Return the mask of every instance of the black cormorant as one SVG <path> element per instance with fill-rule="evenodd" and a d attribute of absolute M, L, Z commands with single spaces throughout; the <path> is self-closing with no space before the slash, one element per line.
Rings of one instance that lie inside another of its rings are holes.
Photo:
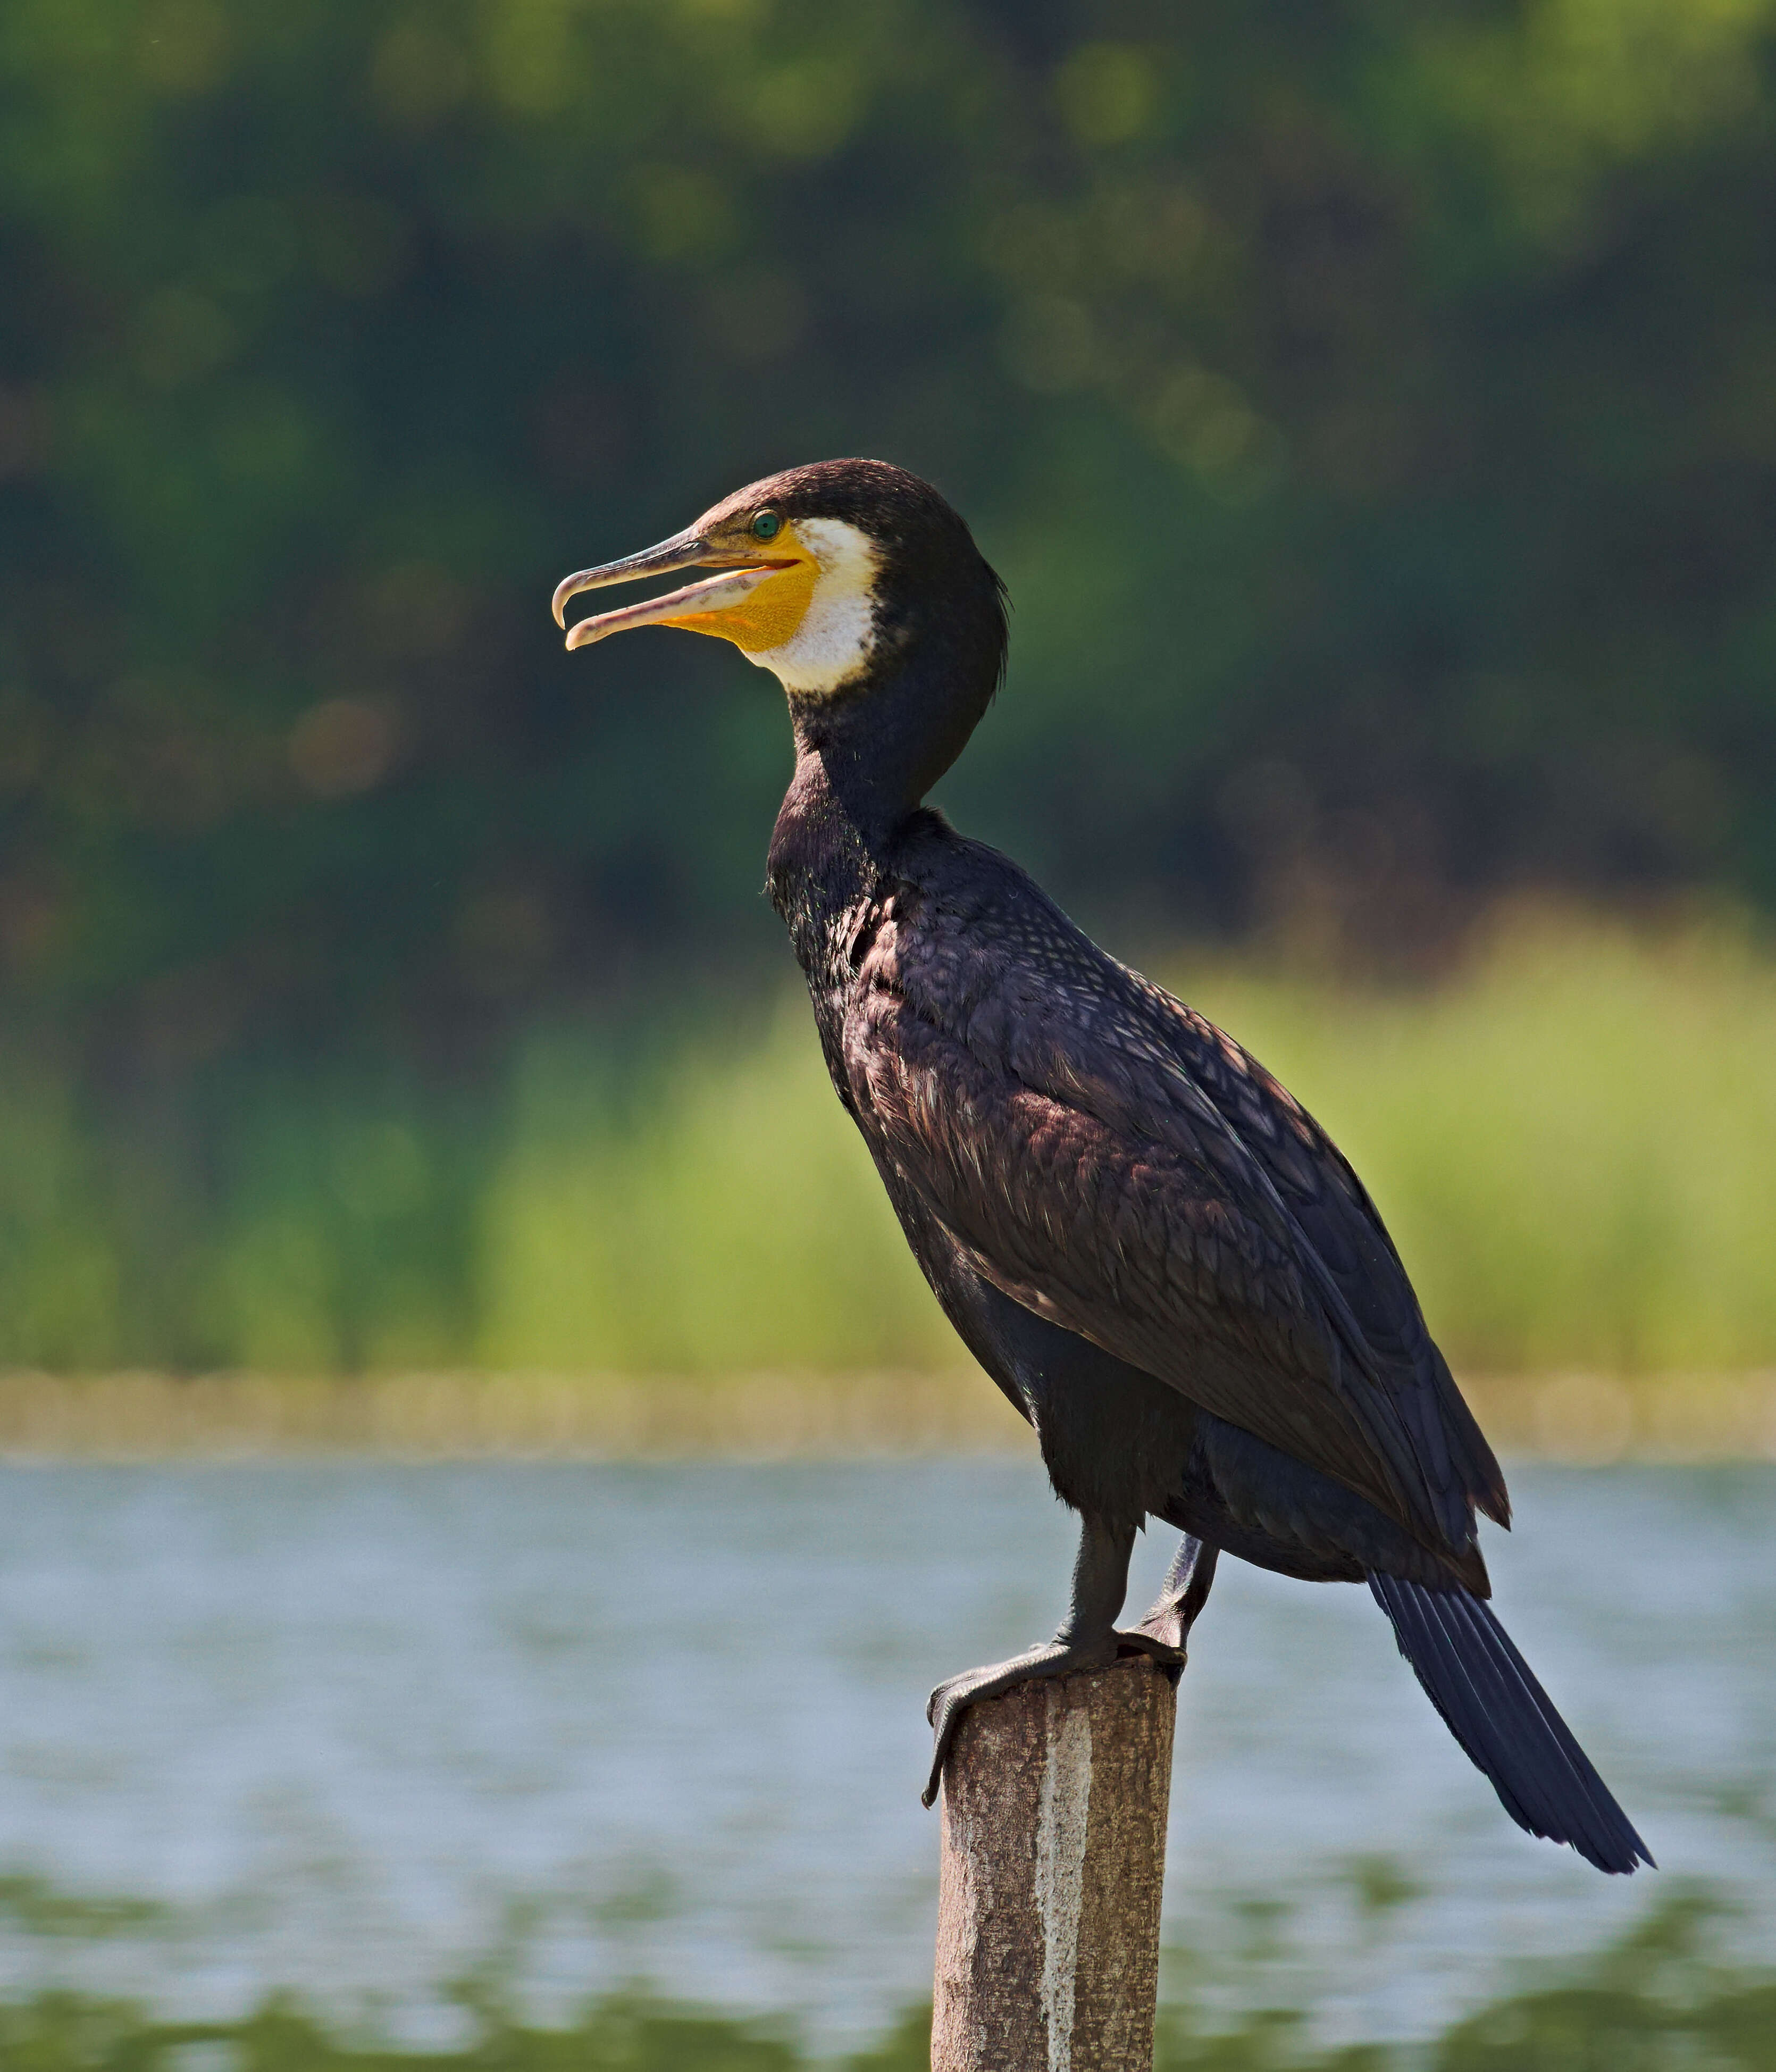
<path fill-rule="evenodd" d="M 1502 1473 L 1429 1331 L 1400 1258 L 1361 1182 L 1322 1129 L 1253 1058 L 1202 1016 L 1097 948 L 1012 861 L 956 832 L 923 800 L 963 749 L 1001 682 L 1008 639 L 1004 590 L 960 516 L 927 483 L 890 464 L 853 458 L 795 468 L 742 489 L 660 545 L 563 582 L 553 610 L 583 590 L 697 567 L 718 572 L 668 594 L 576 623 L 570 649 L 642 624 L 669 624 L 726 638 L 783 683 L 796 761 L 769 849 L 768 887 L 806 976 L 831 1080 L 866 1141 L 915 1255 L 959 1336 L 1036 1433 L 1054 1490 L 1081 1519 L 1070 1609 L 1053 1642 L 940 1684 L 928 1707 L 936 1738 L 927 1804 L 962 1709 L 1026 1679 L 1063 1674 L 1136 1649 L 1171 1666 L 1221 1552 L 1299 1579 L 1367 1582 L 1432 1702 L 1518 1823 L 1619 1873 L 1651 1857 L 1490 1610 L 1475 1512 L 1508 1522 Z M 1186 1534 L 1165 1596 L 1141 1628 L 1118 1630 L 1135 1533 L 1152 1515 Z"/>

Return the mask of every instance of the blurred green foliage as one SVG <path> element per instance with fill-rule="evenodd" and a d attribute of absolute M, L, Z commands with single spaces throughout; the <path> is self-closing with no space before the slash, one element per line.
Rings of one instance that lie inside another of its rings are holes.
<path fill-rule="evenodd" d="M 239 1048 L 391 1042 L 449 1062 L 561 997 L 621 991 L 695 956 L 715 972 L 750 968 L 773 934 L 753 894 L 785 745 L 771 688 L 712 643 L 653 636 L 568 660 L 543 609 L 564 569 L 652 540 L 751 473 L 836 450 L 882 451 L 948 486 L 1013 582 L 1019 610 L 1011 688 L 952 792 L 958 807 L 1099 914 L 1121 903 L 1193 932 L 1292 915 L 1308 886 L 1357 939 L 1397 949 L 1438 938 L 1474 895 L 1523 879 L 1608 887 L 1720 878 L 1776 897 L 1776 167 L 1770 0 L 1214 0 L 1183 13 L 1157 0 L 882 0 L 840 10 L 797 0 L 12 0 L 0 19 L 0 927 L 12 1020 L 76 1046 L 107 1084 L 186 1071 Z"/>
<path fill-rule="evenodd" d="M 720 1375 L 742 1369 L 951 1368 L 963 1357 L 906 1252 L 862 1145 L 833 1101 L 799 995 L 768 1012 L 615 1034 L 565 1021 L 528 1037 L 487 1089 L 437 1088 L 388 1066 L 212 1072 L 200 1130 L 182 1134 L 150 1106 L 108 1124 L 71 1077 L 8 1072 L 0 1098 L 0 1363 L 88 1370 L 122 1365 L 319 1372 L 436 1366 Z M 1545 913 L 1518 915 L 1441 988 L 1345 987 L 1270 977 L 1217 956 L 1155 968 L 1185 996 L 1235 1031 L 1334 1131 L 1365 1174 L 1421 1291 L 1432 1324 L 1459 1367 L 1498 1373 L 1580 1368 L 1693 1373 L 1776 1363 L 1776 963 L 1742 927 L 1702 924 L 1663 937 Z"/>
<path fill-rule="evenodd" d="M 933 475 L 969 514 L 1018 601 L 1011 682 L 945 797 L 1096 923 L 1153 942 L 1247 937 L 1322 958 L 1420 968 L 1500 890 L 1529 883 L 1622 895 L 1708 882 L 1776 901 L 1776 0 L 9 0 L 0 37 L 0 1359 L 352 1366 L 471 1357 L 672 1364 L 935 1358 L 933 1326 L 835 1116 L 816 1116 L 811 1046 L 726 1037 L 765 1020 L 783 948 L 755 888 L 787 747 L 774 688 L 715 643 L 652 635 L 567 658 L 544 608 L 565 569 L 652 541 L 749 475 L 823 453 L 878 451 Z M 1276 996 L 1281 1065 L 1297 1030 L 1307 1092 L 1374 1157 L 1453 1336 L 1475 1359 L 1772 1357 L 1772 1322 L 1752 1264 L 1772 1226 L 1748 1126 L 1692 1072 L 1679 1099 L 1715 1105 L 1695 1145 L 1661 1141 L 1656 1067 L 1568 987 L 1544 1052 L 1498 1022 L 1535 999 L 1492 992 L 1467 1038 L 1442 1008 L 1400 1042 L 1423 1075 L 1396 1127 L 1364 1118 L 1360 1033 L 1386 1045 L 1406 1021 L 1378 1004 L 1338 1033 Z M 1708 1052 L 1716 996 L 1629 962 L 1597 977 L 1623 1016 L 1668 1009 Z M 1756 1107 L 1762 1008 L 1726 979 L 1727 1074 Z M 1607 1060 L 1561 1108 L 1541 1073 L 1597 1037 Z"/>
<path fill-rule="evenodd" d="M 1363 1174 L 1401 1248 L 1437 1334 L 1458 1363 L 1496 1374 L 1585 1367 L 1631 1373 L 1757 1367 L 1776 1359 L 1776 965 L 1733 927 L 1703 927 L 1660 941 L 1533 912 L 1501 918 L 1498 931 L 1460 978 L 1433 992 L 1347 991 L 1208 973 L 1193 987 L 1188 971 L 1170 975 L 1211 1014 L 1237 1031 L 1326 1123 Z"/>
<path fill-rule="evenodd" d="M 1697 1931 L 1703 1914 L 1679 1897 L 1558 1982 L 1511 1993 L 1453 2025 L 1439 2037 L 1405 2050 L 1375 2044 L 1328 2047 L 1312 2041 L 1305 2011 L 1281 2008 L 1215 2024 L 1186 2005 L 1161 2008 L 1155 2072 L 1390 2072 L 1410 2065 L 1433 2072 L 1772 2072 L 1776 2067 L 1776 1987 L 1766 1972 L 1721 1961 Z M 795 2072 L 817 2063 L 771 2027 L 627 1996 L 594 2004 L 569 2029 L 532 2027 L 498 2004 L 471 2005 L 476 2034 L 467 2048 L 408 2050 L 331 2033 L 293 2004 L 275 2001 L 240 2022 L 183 2023 L 154 2018 L 131 2008 L 63 1992 L 0 2008 L 0 2066 L 6 2072 Z M 923 2072 L 929 2063 L 929 2012 L 915 2012 L 878 2045 L 830 2072 Z"/>

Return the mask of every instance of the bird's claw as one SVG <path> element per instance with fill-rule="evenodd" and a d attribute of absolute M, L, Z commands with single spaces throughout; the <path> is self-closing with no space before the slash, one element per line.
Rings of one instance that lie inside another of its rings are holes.
<path fill-rule="evenodd" d="M 1163 1664 L 1175 1686 L 1185 1663 L 1185 1651 L 1190 1629 L 1206 1603 L 1215 1573 L 1219 1550 L 1186 1533 L 1158 1598 L 1140 1623 L 1137 1630 L 1168 1645 L 1175 1652 L 1173 1662 Z"/>
<path fill-rule="evenodd" d="M 928 1809 L 937 1799 L 946 1761 L 963 1716 L 970 1706 L 1001 1696 L 1023 1682 L 1054 1678 L 1104 1667 L 1121 1655 L 1145 1655 L 1169 1671 L 1182 1668 L 1183 1653 L 1158 1635 L 1137 1629 L 1112 1631 L 1090 1642 L 1051 1641 L 1001 1663 L 968 1671 L 935 1687 L 927 1704 L 927 1719 L 934 1729 L 933 1758 L 927 1782 L 921 1794 L 922 1803 Z"/>

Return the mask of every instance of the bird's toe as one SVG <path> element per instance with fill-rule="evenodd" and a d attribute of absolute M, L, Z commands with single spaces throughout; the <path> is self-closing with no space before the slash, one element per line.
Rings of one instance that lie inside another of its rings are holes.
<path fill-rule="evenodd" d="M 964 1715 L 971 1706 L 1002 1696 L 1021 1683 L 1067 1675 L 1107 1665 L 1123 1651 L 1158 1655 L 1166 1644 L 1145 1634 L 1112 1633 L 1087 1642 L 1055 1640 L 1032 1648 L 1006 1661 L 968 1671 L 936 1686 L 927 1701 L 927 1716 L 934 1730 L 933 1761 L 922 1803 L 929 1808 L 937 1796 L 945 1762 Z"/>

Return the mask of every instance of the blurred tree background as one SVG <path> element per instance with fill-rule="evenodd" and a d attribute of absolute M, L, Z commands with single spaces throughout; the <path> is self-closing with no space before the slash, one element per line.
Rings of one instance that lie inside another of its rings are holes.
<path fill-rule="evenodd" d="M 721 1330 L 687 1340 L 678 1298 L 748 1212 L 819 1093 L 771 1030 L 787 958 L 757 886 L 787 744 L 775 687 L 715 643 L 652 636 L 564 658 L 545 604 L 561 573 L 648 543 L 751 475 L 828 453 L 875 452 L 932 476 L 968 514 L 1016 602 L 1010 684 L 943 799 L 1128 952 L 1194 940 L 1388 979 L 1438 972 L 1499 901 L 1530 891 L 1630 908 L 1703 891 L 1758 913 L 1776 905 L 1776 12 L 1773 0 L 12 0 L 0 17 L 0 1359 L 60 1365 L 360 1367 L 414 1360 L 716 1363 Z M 745 1361 L 946 1357 L 836 1111 L 809 1142 L 769 1258 L 728 1250 Z M 1625 1231 L 1566 1324 L 1532 1326 L 1508 1272 L 1457 1312 L 1471 1359 L 1672 1359 L 1688 1326 L 1635 1322 L 1670 1178 L 1637 1135 L 1624 1165 Z M 1741 1140 L 1776 1010 L 1753 952 L 1729 944 L 1655 979 L 1618 948 L 1573 953 L 1556 1022 L 1668 1005 L 1737 1033 L 1709 1143 Z M 1744 1256 L 1706 1357 L 1776 1359 L 1776 1314 Z M 1655 1020 L 1597 1112 L 1682 1110 Z M 655 1325 L 627 1318 L 649 1216 L 680 1236 Z M 1728 1204 L 1745 1253 L 1776 1232 L 1766 1157 Z M 688 1080 L 678 1046 L 719 1006 L 724 1047 L 757 1037 L 731 1081 L 706 1040 Z M 831 1314 L 787 1315 L 814 1275 Z"/>

